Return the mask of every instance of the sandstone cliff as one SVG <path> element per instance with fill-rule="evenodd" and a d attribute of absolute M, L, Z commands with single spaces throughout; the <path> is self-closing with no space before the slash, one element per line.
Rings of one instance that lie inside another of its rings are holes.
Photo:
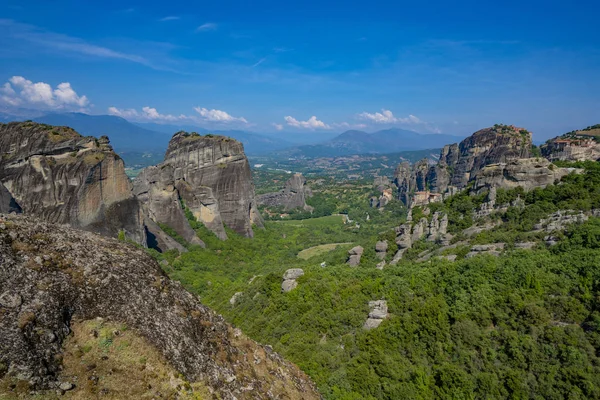
<path fill-rule="evenodd" d="M 286 182 L 283 189 L 278 192 L 264 194 L 257 197 L 257 202 L 259 205 L 272 206 L 283 206 L 285 211 L 300 208 L 305 210 L 309 210 L 312 208 L 306 204 L 306 198 L 312 195 L 310 188 L 306 184 L 306 180 L 301 173 L 296 173 L 288 180 Z"/>
<path fill-rule="evenodd" d="M 145 234 L 140 206 L 131 191 L 131 184 L 125 173 L 124 164 L 120 157 L 114 153 L 107 138 L 83 137 L 68 127 L 57 127 L 29 122 L 0 124 L 0 181 L 25 214 L 31 214 L 53 223 L 65 223 L 83 229 L 114 237 L 124 230 L 126 237 L 145 245 Z"/>
<path fill-rule="evenodd" d="M 48 224 L 32 218 L 11 215 L 0 217 L 0 340 L 0 389 L 26 386 L 26 390 L 70 389 L 74 386 L 69 382 L 61 382 L 62 346 L 75 322 L 99 318 L 126 325 L 129 331 L 136 331 L 164 356 L 167 361 L 189 381 L 205 383 L 216 399 L 281 399 L 315 399 L 320 398 L 310 380 L 295 366 L 285 361 L 268 347 L 263 347 L 244 337 L 242 333 L 225 323 L 223 319 L 199 303 L 198 299 L 166 276 L 155 261 L 142 250 L 123 242 L 63 226 Z M 82 376 L 80 381 L 75 381 L 75 388 L 94 378 Z M 127 371 L 113 370 L 110 374 L 127 374 Z M 11 386 L 3 384 L 6 379 L 17 382 Z M 85 336 L 99 333 L 86 331 Z M 105 358 L 118 356 L 112 352 Z"/>
<path fill-rule="evenodd" d="M 145 169 L 134 181 L 134 193 L 141 199 L 147 218 L 159 224 L 168 225 L 183 237 L 190 242 L 199 241 L 187 221 L 181 209 L 180 201 L 183 201 L 196 218 L 221 239 L 227 239 L 224 225 L 245 236 L 253 236 L 252 224 L 262 228 L 262 221 L 257 209 L 249 164 L 241 143 L 228 137 L 210 135 L 202 136 L 194 133 L 178 132 L 172 137 L 163 164 Z"/>

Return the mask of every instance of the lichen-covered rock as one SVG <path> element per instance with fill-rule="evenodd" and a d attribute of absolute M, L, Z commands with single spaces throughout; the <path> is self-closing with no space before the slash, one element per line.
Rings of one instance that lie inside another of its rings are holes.
<path fill-rule="evenodd" d="M 122 230 L 128 238 L 142 244 L 146 244 L 146 239 L 142 213 L 138 200 L 133 196 L 131 183 L 126 175 L 123 160 L 111 149 L 107 138 L 83 137 L 68 127 L 57 127 L 29 122 L 0 124 L 0 181 L 25 214 L 30 214 L 52 223 L 64 224 L 114 237 Z"/>
<path fill-rule="evenodd" d="M 356 246 L 351 249 L 348 252 L 349 258 L 348 256 L 347 264 L 352 267 L 356 267 L 360 264 L 360 260 L 364 250 L 362 246 Z"/>
<path fill-rule="evenodd" d="M 164 162 L 157 166 L 144 170 L 134 182 L 135 191 L 143 202 L 147 217 L 160 224 L 168 225 L 189 241 L 193 243 L 198 240 L 189 226 L 179 202 L 183 201 L 196 218 L 221 239 L 227 239 L 224 225 L 245 236 L 253 237 L 252 225 L 262 227 L 262 220 L 257 210 L 250 168 L 241 143 L 233 139 L 221 136 L 191 134 L 186 132 L 178 132 L 172 138 L 166 153 Z"/>
<path fill-rule="evenodd" d="M 119 241 L 64 226 L 44 223 L 23 216 L 1 216 L 4 229 L 0 229 L 0 302 L 1 306 L 0 341 L 0 363 L 7 367 L 9 376 L 29 382 L 33 389 L 57 389 L 61 384 L 55 380 L 61 365 L 60 354 L 72 320 L 89 320 L 99 317 L 124 324 L 141 335 L 151 344 L 189 381 L 206 383 L 216 398 L 228 399 L 283 398 L 320 398 L 312 383 L 298 368 L 284 360 L 270 349 L 249 340 L 202 304 L 179 284 L 170 280 L 161 270 L 158 264 L 141 249 Z"/>
<path fill-rule="evenodd" d="M 257 204 L 269 206 L 282 206 L 286 211 L 298 208 L 306 210 L 310 210 L 313 208 L 306 204 L 306 198 L 312 196 L 312 192 L 308 186 L 306 186 L 306 180 L 301 173 L 296 173 L 288 180 L 286 182 L 283 189 L 278 192 L 264 194 L 257 197 Z"/>

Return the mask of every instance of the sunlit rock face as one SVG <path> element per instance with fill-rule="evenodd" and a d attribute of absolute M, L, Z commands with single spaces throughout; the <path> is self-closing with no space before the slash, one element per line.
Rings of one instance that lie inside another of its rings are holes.
<path fill-rule="evenodd" d="M 112 149 L 107 138 L 82 137 L 73 129 L 29 122 L 0 124 L 0 181 L 13 199 L 13 206 L 21 209 L 23 213 L 34 215 L 51 223 L 64 223 L 82 229 L 114 237 L 123 231 L 128 238 L 144 245 L 146 240 L 143 218 L 138 200 L 133 196 L 131 183 L 126 175 L 123 161 Z"/>
<path fill-rule="evenodd" d="M 253 226 L 262 227 L 262 220 L 257 209 L 250 168 L 242 144 L 230 138 L 210 135 L 202 136 L 185 132 L 177 132 L 171 140 L 163 163 L 146 169 L 134 180 L 134 191 L 143 204 L 147 217 L 156 223 L 168 225 L 188 241 L 192 243 L 199 242 L 186 219 L 182 209 L 182 203 L 191 211 L 195 218 L 222 239 L 226 239 L 225 225 L 248 238 L 253 236 Z"/>

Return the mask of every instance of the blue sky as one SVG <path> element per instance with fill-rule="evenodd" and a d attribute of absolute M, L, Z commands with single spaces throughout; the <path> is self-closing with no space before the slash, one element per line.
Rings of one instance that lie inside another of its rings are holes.
<path fill-rule="evenodd" d="M 354 128 L 370 131 L 391 127 L 463 135 L 498 122 L 527 127 L 540 139 L 600 122 L 600 3 L 592 1 L 455 1 L 392 2 L 382 1 L 309 1 L 293 2 L 271 1 L 143 1 L 50 1 L 4 0 L 0 8 L 0 109 L 7 111 L 17 108 L 50 111 L 83 111 L 94 114 L 115 114 L 140 122 L 195 124 L 210 128 L 279 132 L 283 138 L 308 132 L 334 132 Z"/>

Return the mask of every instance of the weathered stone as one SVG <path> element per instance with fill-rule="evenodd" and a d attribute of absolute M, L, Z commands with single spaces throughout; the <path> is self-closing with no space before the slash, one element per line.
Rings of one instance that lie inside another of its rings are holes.
<path fill-rule="evenodd" d="M 199 303 L 198 299 L 164 274 L 157 262 L 142 249 L 117 240 L 26 217 L 10 215 L 3 217 L 9 230 L 15 234 L 24 245 L 17 251 L 12 247 L 6 231 L 0 231 L 0 293 L 18 293 L 23 299 L 19 308 L 2 308 L 2 322 L 0 326 L 0 360 L 10 369 L 7 373 L 23 377 L 30 382 L 34 390 L 60 388 L 56 380 L 61 368 L 60 356 L 72 319 L 90 320 L 98 317 L 126 325 L 144 337 L 188 382 L 203 382 L 216 397 L 229 400 L 247 398 L 247 388 L 252 387 L 252 394 L 261 398 L 320 399 L 319 394 L 306 375 L 272 351 L 244 337 L 225 322 L 223 318 Z M 33 268 L 28 260 L 48 256 L 46 268 Z M 258 355 L 262 361 L 259 367 L 248 354 Z M 68 260 L 68 268 L 63 267 Z"/>
<path fill-rule="evenodd" d="M 387 253 L 388 245 L 387 241 L 378 241 L 375 247 L 376 255 L 380 260 L 385 259 Z"/>
<path fill-rule="evenodd" d="M 376 263 L 376 268 L 380 270 L 383 270 L 386 264 L 386 260 L 382 261 L 377 264 Z"/>
<path fill-rule="evenodd" d="M 564 176 L 573 172 L 578 173 L 582 171 L 572 168 L 560 168 L 553 165 L 547 160 L 543 158 L 528 158 L 526 159 L 514 159 L 504 163 L 486 165 L 478 171 L 475 177 L 472 192 L 477 193 L 492 188 L 513 189 L 511 188 L 521 187 L 527 191 L 537 188 L 543 188 L 558 181 Z"/>
<path fill-rule="evenodd" d="M 243 292 L 236 292 L 230 299 L 229 301 L 232 306 L 236 306 L 235 305 L 240 297 L 243 295 Z"/>
<path fill-rule="evenodd" d="M 538 244 L 535 242 L 523 242 L 519 243 L 515 243 L 514 246 L 517 249 L 525 249 L 530 250 L 528 249 L 532 249 Z"/>
<path fill-rule="evenodd" d="M 584 222 L 588 220 L 590 215 L 594 215 L 594 211 L 591 213 L 576 212 L 571 210 L 559 210 L 551 215 L 547 218 L 541 220 L 538 224 L 534 225 L 534 230 L 539 231 L 544 231 L 550 233 L 557 231 L 563 231 L 570 225 Z"/>
<path fill-rule="evenodd" d="M 63 391 L 68 391 L 74 389 L 75 386 L 72 383 L 68 382 L 63 382 L 59 384 L 59 389 Z"/>
<path fill-rule="evenodd" d="M 296 288 L 298 285 L 297 281 L 293 279 L 288 279 L 290 280 L 284 280 L 282 283 L 282 291 L 284 292 L 288 292 Z"/>
<path fill-rule="evenodd" d="M 21 213 L 22 209 L 21 208 L 16 201 L 2 183 L 0 183 L 0 213 L 4 214 L 15 213 Z"/>
<path fill-rule="evenodd" d="M 600 144 L 595 141 L 592 137 L 588 136 L 578 135 L 579 131 L 573 134 L 565 135 L 565 137 L 557 137 L 550 140 L 541 146 L 542 155 L 550 161 L 583 161 L 587 160 L 596 161 L 600 158 Z"/>
<path fill-rule="evenodd" d="M 388 312 L 387 301 L 383 300 L 377 300 L 375 301 L 370 301 L 369 304 L 370 311 L 368 317 L 368 318 L 363 326 L 364 329 L 372 329 L 378 327 L 383 319 L 388 319 Z"/>
<path fill-rule="evenodd" d="M 253 237 L 252 224 L 262 228 L 262 220 L 256 207 L 254 191 L 249 164 L 240 142 L 223 136 L 189 134 L 185 132 L 178 132 L 171 139 L 163 163 L 157 166 L 148 168 L 140 173 L 134 182 L 135 192 L 143 202 L 148 218 L 160 224 L 166 224 L 192 243 L 201 244 L 190 226 L 181 208 L 180 200 L 183 200 L 196 219 L 201 222 L 221 239 L 227 239 L 224 225 L 245 236 Z"/>
<path fill-rule="evenodd" d="M 83 137 L 68 127 L 57 127 L 29 122 L 0 124 L 0 187 L 0 208 L 6 212 L 6 199 L 9 193 L 8 207 L 15 211 L 21 210 L 51 223 L 64 224 L 116 238 L 122 230 L 126 237 L 140 244 L 146 243 L 142 212 L 138 200 L 133 196 L 131 183 L 126 175 L 123 161 L 111 148 L 106 138 L 100 141 L 92 137 Z"/>
<path fill-rule="evenodd" d="M 347 262 L 347 264 L 351 266 L 352 267 L 358 266 L 360 264 L 360 260 L 362 255 L 364 251 L 363 247 L 359 246 L 356 246 L 348 251 L 348 255 L 349 255 Z"/>
<path fill-rule="evenodd" d="M 8 291 L 3 293 L 0 296 L 0 306 L 8 308 L 16 308 L 21 306 L 22 302 L 22 298 L 20 294 Z"/>
<path fill-rule="evenodd" d="M 285 271 L 283 278 L 285 280 L 296 279 L 304 275 L 304 273 L 303 269 L 297 268 L 293 268 Z"/>
<path fill-rule="evenodd" d="M 306 198 L 312 196 L 312 192 L 308 186 L 306 186 L 306 180 L 301 173 L 296 173 L 286 182 L 283 189 L 279 192 L 263 194 L 257 197 L 257 204 L 269 206 L 283 206 L 286 211 L 298 208 L 306 210 L 313 208 L 306 204 Z"/>

